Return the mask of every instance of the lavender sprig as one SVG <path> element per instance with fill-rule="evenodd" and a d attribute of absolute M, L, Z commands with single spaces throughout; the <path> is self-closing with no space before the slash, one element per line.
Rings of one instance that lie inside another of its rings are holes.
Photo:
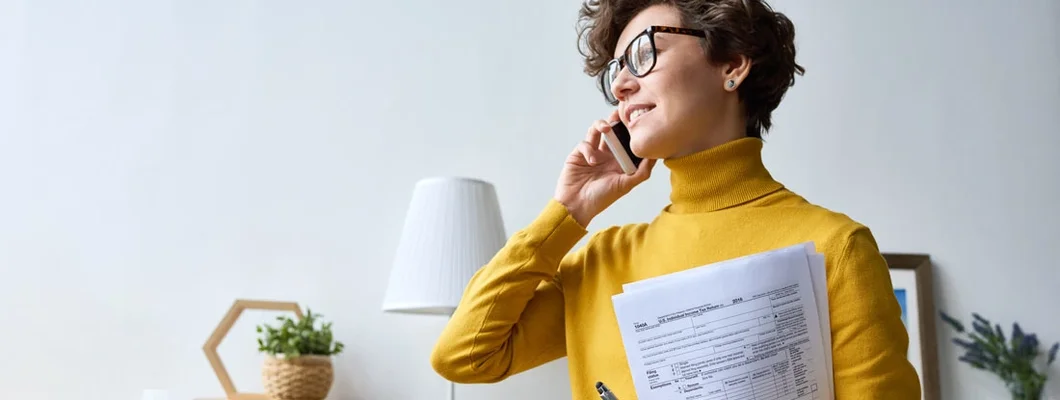
<path fill-rule="evenodd" d="M 999 377 L 1009 388 L 1016 398 L 1037 399 L 1045 383 L 1047 376 L 1044 370 L 1040 371 L 1033 365 L 1042 354 L 1037 334 L 1025 332 L 1018 323 L 1013 323 L 1011 335 L 1007 338 L 1000 324 L 993 324 L 987 319 L 977 313 L 972 313 L 971 330 L 967 330 L 962 322 L 944 312 L 940 312 L 941 319 L 959 334 L 963 334 L 967 339 L 953 338 L 952 342 L 964 351 L 957 359 L 977 369 L 991 372 Z M 1052 345 L 1047 354 L 1046 368 L 1054 362 L 1060 349 L 1060 342 Z"/>

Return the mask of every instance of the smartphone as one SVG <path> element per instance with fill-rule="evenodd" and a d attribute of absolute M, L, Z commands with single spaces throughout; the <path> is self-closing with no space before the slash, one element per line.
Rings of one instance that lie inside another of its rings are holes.
<path fill-rule="evenodd" d="M 627 128 L 620 120 L 611 125 L 612 129 L 608 132 L 604 133 L 603 137 L 606 143 L 625 174 L 630 175 L 635 173 L 642 159 L 634 154 L 630 146 L 630 134 Z"/>

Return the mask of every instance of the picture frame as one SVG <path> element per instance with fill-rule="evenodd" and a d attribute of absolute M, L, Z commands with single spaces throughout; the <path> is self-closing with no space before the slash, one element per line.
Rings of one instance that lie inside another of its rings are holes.
<path fill-rule="evenodd" d="M 269 400 L 270 396 L 263 393 L 247 393 L 238 391 L 218 352 L 219 346 L 245 310 L 253 310 L 288 311 L 294 313 L 298 320 L 305 317 L 297 302 L 242 299 L 236 299 L 203 345 L 203 350 L 210 365 L 217 377 L 227 396 L 222 399 L 195 399 L 200 400 Z"/>
<path fill-rule="evenodd" d="M 923 400 L 940 400 L 937 344 L 935 317 L 937 313 L 934 302 L 932 264 L 929 256 L 925 254 L 883 253 L 890 271 L 890 276 L 896 297 L 902 309 L 902 318 L 909 336 L 908 358 L 915 368 L 920 379 Z"/>

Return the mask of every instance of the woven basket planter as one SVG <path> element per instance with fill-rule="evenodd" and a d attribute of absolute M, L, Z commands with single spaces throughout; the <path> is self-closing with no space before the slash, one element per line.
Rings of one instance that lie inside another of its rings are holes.
<path fill-rule="evenodd" d="M 289 359 L 266 356 L 262 371 L 262 377 L 265 391 L 273 400 L 322 400 L 327 397 L 333 382 L 333 369 L 330 356 L 312 355 L 296 357 Z"/>

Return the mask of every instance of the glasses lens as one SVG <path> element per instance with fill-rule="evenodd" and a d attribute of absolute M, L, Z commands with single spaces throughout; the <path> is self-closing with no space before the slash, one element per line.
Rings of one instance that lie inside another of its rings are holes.
<path fill-rule="evenodd" d="M 601 75 L 601 88 L 607 102 L 612 103 L 616 103 L 617 99 L 615 98 L 612 90 L 614 81 L 617 77 L 620 70 L 620 63 L 616 60 L 612 60 L 608 65 Z"/>
<path fill-rule="evenodd" d="M 634 41 L 628 52 L 627 57 L 630 70 L 635 76 L 643 76 L 650 70 L 655 60 L 655 52 L 649 36 L 646 33 L 637 37 Z"/>

